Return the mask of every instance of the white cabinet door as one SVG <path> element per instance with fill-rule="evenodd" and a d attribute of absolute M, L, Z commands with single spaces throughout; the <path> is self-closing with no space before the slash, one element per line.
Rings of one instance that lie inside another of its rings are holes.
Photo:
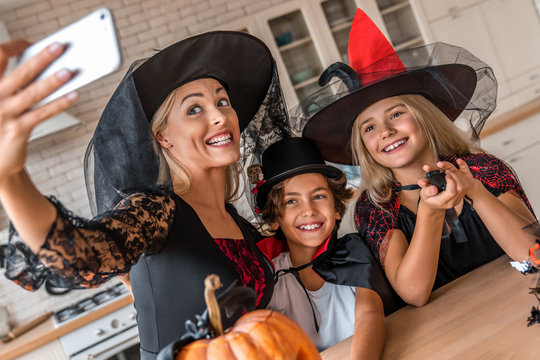
<path fill-rule="evenodd" d="M 532 0 L 490 0 L 480 4 L 481 10 L 495 49 L 501 62 L 502 71 L 507 79 L 511 79 L 522 74 L 528 74 L 534 69 L 540 66 L 540 18 Z"/>
<path fill-rule="evenodd" d="M 509 95 L 508 87 L 502 65 L 492 40 L 490 32 L 484 19 L 484 15 L 480 6 L 474 6 L 448 17 L 443 18 L 430 24 L 430 27 L 435 41 L 440 41 L 459 46 L 466 49 L 493 68 L 494 72 L 499 84 L 499 97 L 504 97 Z"/>
<path fill-rule="evenodd" d="M 51 342 L 32 351 L 22 356 L 17 358 L 16 360 L 66 360 L 68 359 L 61 345 L 59 340 Z"/>
<path fill-rule="evenodd" d="M 540 163 L 538 160 L 540 156 L 540 140 L 539 142 L 510 157 L 506 160 L 515 171 L 532 206 L 537 216 L 540 214 L 540 188 L 538 185 L 538 181 L 540 174 Z"/>
<path fill-rule="evenodd" d="M 540 188 L 538 185 L 538 180 L 540 176 L 540 137 L 540 113 L 525 120 L 523 120 L 507 128 L 485 138 L 481 139 L 481 145 L 486 151 L 495 155 L 509 163 L 515 171 L 536 214 L 540 214 Z"/>
<path fill-rule="evenodd" d="M 424 13 L 427 21 L 431 22 L 446 16 L 452 15 L 467 8 L 480 2 L 482 0 L 454 0 L 450 1 L 448 0 L 417 0 L 417 3 L 421 6 Z"/>

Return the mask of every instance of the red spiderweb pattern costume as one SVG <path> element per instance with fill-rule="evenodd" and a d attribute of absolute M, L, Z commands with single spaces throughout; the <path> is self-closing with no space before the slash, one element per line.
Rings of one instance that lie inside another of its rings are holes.
<path fill-rule="evenodd" d="M 391 235 L 390 231 L 397 227 L 398 217 L 400 206 L 398 194 L 400 184 L 396 183 L 392 187 L 392 191 L 389 201 L 380 205 L 376 205 L 370 202 L 365 191 L 361 195 L 356 204 L 355 213 L 355 224 L 358 231 L 363 236 L 379 260 L 380 262 L 380 251 L 386 249 L 387 242 Z M 496 197 L 505 192 L 512 191 L 525 203 L 530 212 L 534 214 L 530 204 L 524 192 L 514 171 L 503 161 L 490 154 L 478 153 L 480 154 L 470 154 L 458 157 L 459 156 L 442 157 L 441 160 L 449 162 L 457 167 L 456 160 L 459 158 L 463 159 L 467 164 L 473 177 L 481 181 L 485 188 Z"/>

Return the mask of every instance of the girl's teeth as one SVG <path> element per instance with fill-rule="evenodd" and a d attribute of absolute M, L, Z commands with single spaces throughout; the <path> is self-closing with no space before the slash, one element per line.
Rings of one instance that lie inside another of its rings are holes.
<path fill-rule="evenodd" d="M 390 145 L 383 150 L 387 152 L 392 150 L 396 148 L 405 142 L 403 139 L 402 141 L 400 141 L 391 145 Z"/>

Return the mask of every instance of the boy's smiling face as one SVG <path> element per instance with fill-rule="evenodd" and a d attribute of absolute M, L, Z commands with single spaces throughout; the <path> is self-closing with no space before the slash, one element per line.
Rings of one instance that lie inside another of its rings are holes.
<path fill-rule="evenodd" d="M 339 214 L 335 209 L 334 197 L 324 176 L 318 173 L 308 173 L 295 176 L 284 181 L 283 194 L 283 201 L 281 205 L 281 211 L 276 223 L 272 224 L 272 227 L 275 231 L 279 226 L 286 237 L 289 248 L 292 253 L 296 247 L 297 250 L 306 250 L 310 249 L 315 250 L 331 235 L 336 220 L 341 218 Z"/>

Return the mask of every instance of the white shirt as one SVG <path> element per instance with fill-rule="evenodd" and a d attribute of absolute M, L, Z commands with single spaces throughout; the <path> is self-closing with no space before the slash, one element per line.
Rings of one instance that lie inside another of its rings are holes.
<path fill-rule="evenodd" d="M 280 276 L 274 288 L 274 292 L 267 308 L 278 311 L 286 315 L 298 324 L 306 333 L 317 348 L 321 351 L 352 335 L 354 331 L 355 288 L 350 286 L 341 286 L 325 282 L 319 290 L 313 291 L 308 291 L 312 301 L 320 331 L 316 332 L 311 306 L 301 285 L 292 273 Z M 292 268 L 289 252 L 285 252 L 272 259 L 276 270 Z"/>

